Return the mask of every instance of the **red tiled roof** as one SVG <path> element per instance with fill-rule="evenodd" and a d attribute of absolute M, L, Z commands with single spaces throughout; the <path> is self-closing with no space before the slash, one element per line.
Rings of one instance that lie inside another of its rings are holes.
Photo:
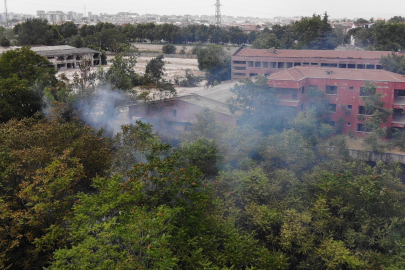
<path fill-rule="evenodd" d="M 339 58 L 343 59 L 347 58 L 360 59 L 379 59 L 383 56 L 391 55 L 391 52 L 387 51 L 348 51 L 326 50 L 294 50 L 276 49 L 276 52 L 274 53 L 266 49 L 250 49 L 244 48 L 236 53 L 235 56 L 250 57 L 280 57 L 303 58 Z"/>
<path fill-rule="evenodd" d="M 275 73 L 268 76 L 268 80 L 291 80 L 298 81 L 307 78 L 314 78 L 335 79 L 358 80 L 378 81 L 401 82 L 405 82 L 405 76 L 387 71 L 383 70 L 352 69 L 329 68 L 311 67 L 306 67 L 298 66 L 292 68 Z"/>

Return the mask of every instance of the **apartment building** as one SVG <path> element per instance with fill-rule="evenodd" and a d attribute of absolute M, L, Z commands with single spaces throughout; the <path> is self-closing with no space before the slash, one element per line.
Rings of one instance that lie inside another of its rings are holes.
<path fill-rule="evenodd" d="M 387 51 L 345 51 L 323 50 L 302 50 L 262 49 L 250 49 L 242 47 L 232 55 L 232 79 L 237 79 L 261 75 L 269 75 L 293 67 L 300 66 L 323 67 L 347 69 L 351 70 L 356 69 L 377 70 L 382 68 L 379 62 L 382 56 L 386 56 L 392 53 Z"/>
<path fill-rule="evenodd" d="M 351 130 L 358 133 L 361 138 L 366 131 L 364 127 L 364 122 L 358 119 L 358 115 L 365 115 L 366 113 L 362 96 L 366 95 L 363 89 L 365 82 L 369 81 L 375 84 L 378 92 L 383 94 L 383 100 L 386 108 L 394 109 L 394 113 L 382 127 L 405 128 L 405 76 L 383 70 L 353 69 L 296 66 L 268 76 L 268 85 L 278 89 L 281 96 L 280 105 L 296 107 L 297 113 L 307 109 L 311 101 L 305 94 L 310 87 L 325 91 L 326 95 L 329 99 L 330 107 L 332 111 L 331 118 L 331 125 L 334 126 L 340 121 L 344 120 L 343 130 L 344 134 Z"/>

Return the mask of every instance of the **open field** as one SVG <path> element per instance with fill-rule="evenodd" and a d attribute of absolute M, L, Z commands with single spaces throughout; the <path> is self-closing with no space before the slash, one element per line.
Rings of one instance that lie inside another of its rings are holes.
<path fill-rule="evenodd" d="M 141 43 L 132 43 L 132 45 L 139 49 L 140 52 L 145 51 L 151 51 L 162 52 L 162 50 L 163 44 L 159 44 Z M 183 46 L 185 46 L 186 50 L 185 48 L 186 53 L 191 54 L 191 52 L 192 48 L 197 44 L 192 44 L 194 45 L 174 45 L 177 49 L 176 53 L 179 53 Z M 236 46 L 223 46 L 225 51 L 229 53 L 229 54 L 233 54 L 240 47 Z M 202 46 L 205 47 L 207 46 Z"/>

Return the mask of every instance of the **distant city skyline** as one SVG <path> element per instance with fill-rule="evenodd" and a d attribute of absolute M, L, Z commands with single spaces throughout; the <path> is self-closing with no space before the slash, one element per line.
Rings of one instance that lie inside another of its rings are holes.
<path fill-rule="evenodd" d="M 287 17 L 300 16 L 312 16 L 312 14 L 323 14 L 326 10 L 331 18 L 348 18 L 361 17 L 366 19 L 375 18 L 390 18 L 394 16 L 405 16 L 405 2 L 392 0 L 380 1 L 376 5 L 364 0 L 356 1 L 349 0 L 333 1 L 308 0 L 304 1 L 300 0 L 295 0 L 271 2 L 263 0 L 241 1 L 225 0 L 221 0 L 222 5 L 221 10 L 222 15 L 251 17 L 270 18 L 281 16 Z M 19 13 L 36 14 L 37 10 L 53 11 L 60 10 L 65 12 L 72 11 L 79 13 L 84 13 L 84 6 L 86 6 L 86 12 L 91 12 L 97 15 L 101 13 L 115 14 L 119 12 L 129 12 L 141 14 L 178 15 L 190 14 L 191 15 L 214 15 L 214 0 L 175 0 L 171 1 L 155 0 L 143 1 L 139 4 L 133 1 L 123 0 L 108 1 L 104 0 L 87 0 L 83 1 L 75 0 L 70 1 L 34 0 L 7 0 L 9 12 Z M 0 13 L 4 12 L 4 0 L 0 6 Z"/>

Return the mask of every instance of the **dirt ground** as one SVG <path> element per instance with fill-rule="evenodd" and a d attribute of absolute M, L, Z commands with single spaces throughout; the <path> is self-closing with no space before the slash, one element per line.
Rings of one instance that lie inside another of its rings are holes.
<path fill-rule="evenodd" d="M 198 63 L 197 59 L 177 58 L 169 58 L 164 60 L 165 62 L 165 74 L 164 78 L 173 81 L 176 76 L 185 77 L 186 69 L 191 69 L 194 74 L 202 76 L 204 73 L 198 70 Z M 184 95 L 198 91 L 204 89 L 205 82 L 203 80 L 198 87 L 189 88 L 183 87 L 176 87 L 178 97 L 179 96 Z M 138 73 L 144 73 L 147 64 L 153 57 L 139 57 L 134 70 Z M 77 69 L 70 69 L 57 72 L 57 76 L 63 72 L 69 79 L 73 79 L 74 73 L 80 71 Z M 111 62 L 109 62 L 113 57 L 108 55 L 108 65 L 101 66 L 105 71 L 111 66 Z"/>
<path fill-rule="evenodd" d="M 139 49 L 140 52 L 145 51 L 151 51 L 162 52 L 162 48 L 163 46 L 162 44 L 158 44 L 138 43 L 133 43 L 132 45 Z M 185 47 L 185 52 L 191 54 L 191 49 L 196 45 L 188 44 L 188 45 L 174 45 L 177 49 L 177 51 L 175 52 L 179 53 L 183 46 Z M 225 51 L 229 53 L 230 54 L 232 54 L 240 47 L 236 46 L 223 46 Z M 207 46 L 202 46 L 205 47 Z"/>

